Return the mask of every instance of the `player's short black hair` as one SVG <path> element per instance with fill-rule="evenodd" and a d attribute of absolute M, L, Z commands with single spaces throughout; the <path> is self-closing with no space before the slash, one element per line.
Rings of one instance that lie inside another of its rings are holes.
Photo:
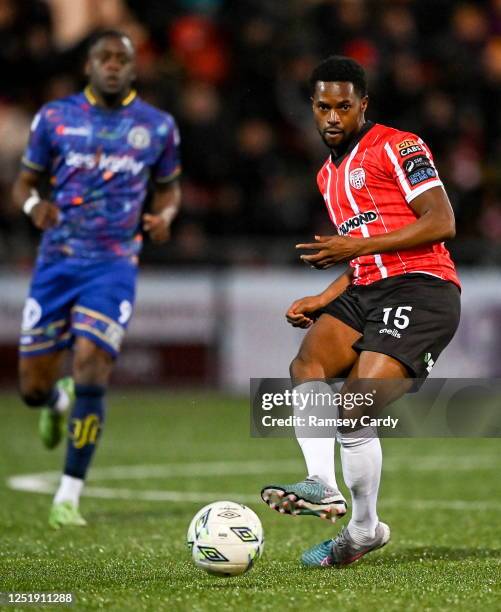
<path fill-rule="evenodd" d="M 99 30 L 92 34 L 88 42 L 87 49 L 87 53 L 91 52 L 92 48 L 102 40 L 106 38 L 126 38 L 130 43 L 134 50 L 134 46 L 129 36 L 125 33 L 119 30 L 115 29 L 102 29 L 104 30 Z"/>
<path fill-rule="evenodd" d="M 365 72 L 362 66 L 357 62 L 351 58 L 343 56 L 334 55 L 325 59 L 315 67 L 311 74 L 309 82 L 311 96 L 313 96 L 317 81 L 332 82 L 336 81 L 343 82 L 349 82 L 353 83 L 354 88 L 360 97 L 366 96 L 368 92 L 367 81 Z"/>

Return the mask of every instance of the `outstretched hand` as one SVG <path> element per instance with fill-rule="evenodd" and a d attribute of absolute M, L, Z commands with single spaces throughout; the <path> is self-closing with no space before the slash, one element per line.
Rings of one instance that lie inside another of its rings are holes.
<path fill-rule="evenodd" d="M 320 269 L 325 269 L 333 266 L 338 263 L 351 260 L 359 255 L 362 245 L 363 240 L 349 237 L 336 235 L 334 236 L 315 236 L 316 243 L 311 243 L 297 244 L 295 248 L 310 251 L 317 251 L 316 253 L 299 256 L 301 260 L 315 268 Z"/>

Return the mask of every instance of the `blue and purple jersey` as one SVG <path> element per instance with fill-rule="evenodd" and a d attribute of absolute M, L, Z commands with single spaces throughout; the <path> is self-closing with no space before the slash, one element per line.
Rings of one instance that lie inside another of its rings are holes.
<path fill-rule="evenodd" d="M 87 88 L 84 92 L 51 102 L 43 106 L 33 120 L 30 139 L 21 163 L 29 170 L 49 173 L 52 192 L 49 199 L 60 208 L 60 224 L 44 232 L 37 259 L 42 262 L 54 261 L 65 256 L 76 260 L 89 261 L 107 260 L 119 257 L 131 258 L 139 253 L 141 246 L 139 227 L 141 212 L 150 178 L 157 183 L 168 183 L 180 175 L 179 144 L 179 133 L 173 117 L 142 101 L 133 90 L 124 100 L 120 108 L 111 110 L 98 106 L 91 90 Z"/>

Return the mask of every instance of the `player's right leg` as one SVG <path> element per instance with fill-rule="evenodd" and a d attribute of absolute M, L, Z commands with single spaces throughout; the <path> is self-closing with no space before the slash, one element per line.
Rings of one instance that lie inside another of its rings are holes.
<path fill-rule="evenodd" d="M 306 438 L 298 436 L 298 441 L 305 459 L 308 475 L 305 480 L 292 484 L 270 484 L 264 487 L 261 492 L 262 499 L 272 508 L 284 514 L 305 515 L 314 515 L 334 521 L 346 513 L 346 502 L 336 483 L 334 464 L 335 438 Z M 296 391 L 306 397 L 313 397 L 318 393 L 332 393 L 324 379 L 340 377 L 352 368 L 359 354 L 351 347 L 361 337 L 361 333 L 337 318 L 328 314 L 322 314 L 308 332 L 302 343 L 298 354 L 292 362 L 290 367 L 291 375 Z"/>
<path fill-rule="evenodd" d="M 19 357 L 19 386 L 20 394 L 25 404 L 31 407 L 40 409 L 39 426 L 39 431 L 42 441 L 47 448 L 51 449 L 57 446 L 63 437 L 65 416 L 73 400 L 73 383 L 71 378 L 63 378 L 58 380 L 64 355 L 64 350 L 27 357 Z"/>
<path fill-rule="evenodd" d="M 71 342 L 71 336 L 68 328 L 71 304 L 73 297 L 72 276 L 61 262 L 39 264 L 35 269 L 30 287 L 30 291 L 23 310 L 22 325 L 19 347 L 19 386 L 22 399 L 30 407 L 40 408 L 39 430 L 44 444 L 49 448 L 54 448 L 62 438 L 63 415 L 68 409 L 72 400 L 72 385 L 70 380 L 61 380 L 58 384 L 64 352 Z"/>

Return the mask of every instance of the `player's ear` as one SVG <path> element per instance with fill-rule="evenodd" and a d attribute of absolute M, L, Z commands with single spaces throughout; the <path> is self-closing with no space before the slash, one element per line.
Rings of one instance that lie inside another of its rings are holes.
<path fill-rule="evenodd" d="M 369 101 L 369 97 L 370 96 L 366 95 L 361 99 L 361 109 L 364 114 L 368 106 Z"/>
<path fill-rule="evenodd" d="M 86 77 L 89 77 L 90 75 L 90 59 L 88 59 L 85 61 L 84 68 L 84 73 Z"/>

